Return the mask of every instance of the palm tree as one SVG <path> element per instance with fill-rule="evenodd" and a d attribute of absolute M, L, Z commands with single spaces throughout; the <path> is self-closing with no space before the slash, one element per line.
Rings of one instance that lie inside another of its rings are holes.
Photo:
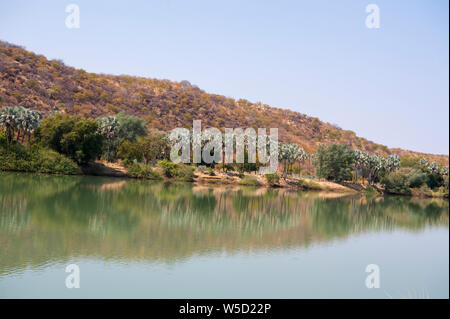
<path fill-rule="evenodd" d="M 42 114 L 38 111 L 28 109 L 21 106 L 7 106 L 0 111 L 0 126 L 5 128 L 7 140 L 8 144 L 12 143 L 15 136 L 18 142 L 23 142 L 25 137 L 26 136 L 30 136 L 39 125 L 42 118 Z"/>
<path fill-rule="evenodd" d="M 18 115 L 17 108 L 10 106 L 5 106 L 0 112 L 0 126 L 4 128 L 6 133 L 7 143 L 8 145 L 12 142 L 18 122 L 17 119 L 18 119 Z"/>
<path fill-rule="evenodd" d="M 42 119 L 42 115 L 39 111 L 27 109 L 25 109 L 25 114 L 24 119 L 25 117 L 23 128 L 23 133 L 21 142 L 23 143 L 25 136 L 29 136 L 28 137 L 29 140 L 31 135 L 32 135 L 36 128 L 38 128 Z"/>
<path fill-rule="evenodd" d="M 307 159 L 307 155 L 303 148 L 302 148 L 295 144 L 284 144 L 280 142 L 279 145 L 279 159 L 280 161 L 284 161 L 284 173 L 285 177 L 288 170 L 292 165 L 294 163 L 297 161 L 302 162 L 306 160 Z"/>

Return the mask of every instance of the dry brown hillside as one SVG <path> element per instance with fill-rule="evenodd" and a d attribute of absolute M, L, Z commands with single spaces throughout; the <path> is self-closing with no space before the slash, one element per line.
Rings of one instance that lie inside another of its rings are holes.
<path fill-rule="evenodd" d="M 186 81 L 180 82 L 129 76 L 117 76 L 91 73 L 65 65 L 61 61 L 48 59 L 43 56 L 28 51 L 21 47 L 0 41 L 0 107 L 8 105 L 21 105 L 25 107 L 39 110 L 46 114 L 56 110 L 69 113 L 81 114 L 91 117 L 112 114 L 122 111 L 145 118 L 150 126 L 166 130 L 181 126 L 190 128 L 193 119 L 201 119 L 203 126 L 226 127 L 278 127 L 280 140 L 287 143 L 297 143 L 311 154 L 320 144 L 335 143 L 346 143 L 353 147 L 373 153 L 423 156 L 441 163 L 448 163 L 448 156 L 424 154 L 398 149 L 392 149 L 357 136 L 353 131 L 345 130 L 301 113 L 272 107 L 259 103 L 253 103 L 243 99 L 237 100 L 220 95 L 207 93 Z"/>

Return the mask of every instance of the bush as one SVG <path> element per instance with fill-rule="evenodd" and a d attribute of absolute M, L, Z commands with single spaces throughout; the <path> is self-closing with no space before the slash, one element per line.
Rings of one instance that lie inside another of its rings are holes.
<path fill-rule="evenodd" d="M 314 156 L 314 164 L 316 171 L 318 177 L 326 178 L 328 180 L 337 181 L 350 180 L 352 177 L 352 173 L 354 161 L 353 151 L 345 144 L 333 144 L 325 148 L 321 145 Z"/>
<path fill-rule="evenodd" d="M 408 178 L 408 182 L 410 187 L 415 188 L 419 187 L 428 182 L 428 178 L 427 174 L 420 170 L 416 169 L 411 172 Z"/>
<path fill-rule="evenodd" d="M 134 142 L 126 141 L 125 141 L 119 146 L 118 151 L 118 157 L 124 160 L 131 161 L 131 162 L 135 160 L 140 161 L 144 160 L 143 159 L 142 151 L 139 148 L 138 144 Z"/>
<path fill-rule="evenodd" d="M 240 180 L 240 184 L 243 185 L 254 186 L 258 186 L 260 185 L 257 179 L 253 176 L 246 175 Z"/>
<path fill-rule="evenodd" d="M 119 146 L 118 151 L 118 156 L 123 159 L 143 161 L 147 164 L 154 164 L 158 160 L 168 159 L 170 152 L 170 143 L 166 133 L 160 131 L 154 130 L 149 130 L 149 136 L 140 138 L 135 142 L 126 140 Z"/>
<path fill-rule="evenodd" d="M 176 172 L 179 168 L 179 165 L 168 160 L 162 160 L 158 162 L 158 164 L 163 170 L 165 176 L 170 178 L 175 176 Z"/>
<path fill-rule="evenodd" d="M 72 175 L 81 173 L 80 169 L 76 163 L 70 159 L 50 149 L 46 149 L 38 147 L 34 147 L 30 150 L 26 150 L 21 144 L 13 144 L 7 149 L 2 146 L 0 141 L 0 170 L 14 171 L 31 172 L 43 173 L 62 174 Z"/>
<path fill-rule="evenodd" d="M 63 114 L 56 114 L 43 120 L 40 127 L 35 132 L 35 138 L 45 147 L 50 148 L 70 158 L 79 164 L 85 164 L 99 157 L 102 153 L 103 137 L 97 132 L 98 126 L 97 122 L 93 119 L 85 119 L 79 116 Z"/>
<path fill-rule="evenodd" d="M 274 186 L 279 185 L 279 179 L 280 179 L 278 174 L 274 173 L 275 174 L 266 174 L 265 177 L 268 182 L 270 186 Z"/>
<path fill-rule="evenodd" d="M 142 157 L 146 164 L 155 163 L 159 160 L 168 159 L 170 154 L 170 142 L 166 133 L 161 131 L 155 130 L 150 130 L 148 137 L 140 138 L 137 143 L 138 147 L 142 153 Z"/>
<path fill-rule="evenodd" d="M 81 173 L 80 169 L 76 163 L 70 159 L 61 154 L 49 149 L 38 149 L 32 153 L 32 162 L 37 164 L 37 172 L 47 173 L 51 173 L 73 175 Z"/>
<path fill-rule="evenodd" d="M 441 186 L 444 184 L 444 180 L 443 177 L 437 174 L 433 174 L 429 173 L 427 177 L 427 186 L 431 189 Z"/>
<path fill-rule="evenodd" d="M 384 176 L 381 181 L 385 188 L 385 192 L 393 194 L 410 195 L 411 191 L 409 187 L 409 176 L 412 170 L 408 168 L 402 168 L 397 171 L 389 173 Z"/>
<path fill-rule="evenodd" d="M 128 163 L 128 165 L 126 166 L 129 176 L 136 178 L 141 178 L 155 180 L 161 180 L 162 178 L 161 174 L 160 174 L 148 165 L 136 163 Z"/>
<path fill-rule="evenodd" d="M 178 180 L 182 181 L 186 181 L 190 182 L 194 180 L 194 168 L 191 167 L 186 165 L 180 165 L 178 170 L 175 173 L 175 179 Z"/>
<path fill-rule="evenodd" d="M 191 167 L 186 165 L 174 163 L 168 160 L 165 159 L 160 161 L 159 160 L 158 164 L 163 170 L 165 176 L 171 178 L 173 178 L 180 181 L 193 181 L 194 175 L 194 168 Z"/>

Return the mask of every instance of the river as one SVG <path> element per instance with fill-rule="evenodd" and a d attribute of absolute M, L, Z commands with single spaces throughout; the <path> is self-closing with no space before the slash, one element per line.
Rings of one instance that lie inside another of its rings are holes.
<path fill-rule="evenodd" d="M 447 200 L 400 197 L 371 197 L 287 190 L 231 186 L 227 187 L 82 176 L 57 176 L 0 172 L 0 298 L 449 298 L 449 208 Z M 73 272 L 66 272 L 66 267 L 73 264 L 79 269 L 79 288 L 67 288 L 66 280 Z"/>

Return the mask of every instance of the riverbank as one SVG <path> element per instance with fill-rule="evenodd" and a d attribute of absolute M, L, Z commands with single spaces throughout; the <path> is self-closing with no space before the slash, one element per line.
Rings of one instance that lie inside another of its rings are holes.
<path fill-rule="evenodd" d="M 283 188 L 316 191 L 321 191 L 330 193 L 351 194 L 357 194 L 357 193 L 375 196 L 387 194 L 394 195 L 418 197 L 441 198 L 448 198 L 448 194 L 441 190 L 437 191 L 426 188 L 412 188 L 403 193 L 395 193 L 386 192 L 382 185 L 370 185 L 364 182 L 343 182 L 339 183 L 316 178 L 312 178 L 296 175 L 289 175 L 285 176 L 276 174 L 262 175 L 255 173 L 241 173 L 234 171 L 223 171 L 225 170 L 207 168 L 200 166 L 196 168 L 182 165 L 185 173 L 177 177 L 175 173 L 167 174 L 167 167 L 159 165 L 151 167 L 152 173 L 150 179 L 162 179 L 168 181 L 186 181 L 201 185 L 204 184 L 227 185 L 242 185 L 271 188 Z M 96 162 L 95 165 L 101 165 L 105 167 L 98 171 L 108 174 L 103 176 L 115 176 L 123 174 L 123 177 L 134 177 L 126 173 L 127 169 L 124 165 L 118 163 Z M 172 175 L 170 178 L 166 175 Z"/>
<path fill-rule="evenodd" d="M 253 173 L 248 173 L 228 172 L 220 170 L 211 170 L 193 169 L 192 182 L 196 184 L 238 185 L 242 185 L 264 187 L 287 188 L 333 192 L 340 193 L 358 193 L 364 191 L 365 187 L 357 183 L 350 183 L 340 184 L 329 181 L 323 181 L 309 178 L 289 176 L 284 177 L 280 176 L 276 182 L 270 181 L 266 176 Z M 83 173 L 86 175 L 115 177 L 136 178 L 129 174 L 125 165 L 118 163 L 111 163 L 103 161 L 96 161 L 83 168 Z M 167 177 L 162 168 L 156 166 L 152 168 L 156 175 L 162 178 L 147 178 L 150 179 L 162 179 L 166 181 L 172 181 L 177 179 L 172 177 Z"/>
<path fill-rule="evenodd" d="M 243 185 L 259 187 L 296 189 L 314 191 L 342 194 L 352 194 L 363 193 L 369 195 L 378 196 L 384 194 L 384 189 L 379 185 L 369 185 L 365 183 L 347 182 L 338 183 L 329 181 L 297 176 L 279 176 L 276 182 L 267 178 L 266 176 L 253 173 L 240 173 L 232 171 L 230 172 L 219 170 L 192 168 L 192 178 L 183 179 L 182 181 L 186 181 L 201 185 L 205 184 L 238 186 Z M 111 163 L 104 161 L 96 161 L 83 168 L 83 174 L 87 175 L 129 178 L 140 178 L 129 174 L 126 166 L 121 163 Z M 422 191 L 419 189 L 415 189 L 408 193 L 390 194 L 395 195 L 418 197 L 446 198 L 445 194 L 437 192 Z M 148 179 L 169 181 L 180 181 L 180 179 L 174 177 L 167 177 L 162 168 L 158 166 L 153 166 L 152 171 L 151 178 L 141 178 Z"/>
<path fill-rule="evenodd" d="M 98 160 L 83 166 L 77 171 L 76 175 L 100 176 L 122 178 L 156 180 L 161 180 L 169 182 L 179 181 L 190 182 L 200 185 L 208 184 L 237 186 L 242 185 L 269 188 L 281 188 L 317 191 L 340 194 L 355 194 L 362 193 L 375 196 L 384 195 L 385 191 L 381 185 L 369 185 L 365 183 L 358 182 L 344 182 L 340 183 L 312 178 L 291 175 L 287 176 L 272 174 L 269 176 L 260 175 L 255 173 L 239 173 L 235 171 L 226 171 L 201 167 L 192 167 L 183 165 L 179 167 L 160 167 L 160 165 L 152 166 L 140 164 L 132 163 L 127 166 L 121 161 L 114 163 Z M 418 188 L 412 189 L 407 193 L 388 193 L 394 195 L 436 198 L 448 198 L 448 194 L 437 191 L 432 191 L 425 189 Z M 66 175 L 64 172 L 47 170 L 48 171 L 31 171 L 31 173 L 61 174 Z M 11 171 L 3 168 L 2 171 Z"/>

